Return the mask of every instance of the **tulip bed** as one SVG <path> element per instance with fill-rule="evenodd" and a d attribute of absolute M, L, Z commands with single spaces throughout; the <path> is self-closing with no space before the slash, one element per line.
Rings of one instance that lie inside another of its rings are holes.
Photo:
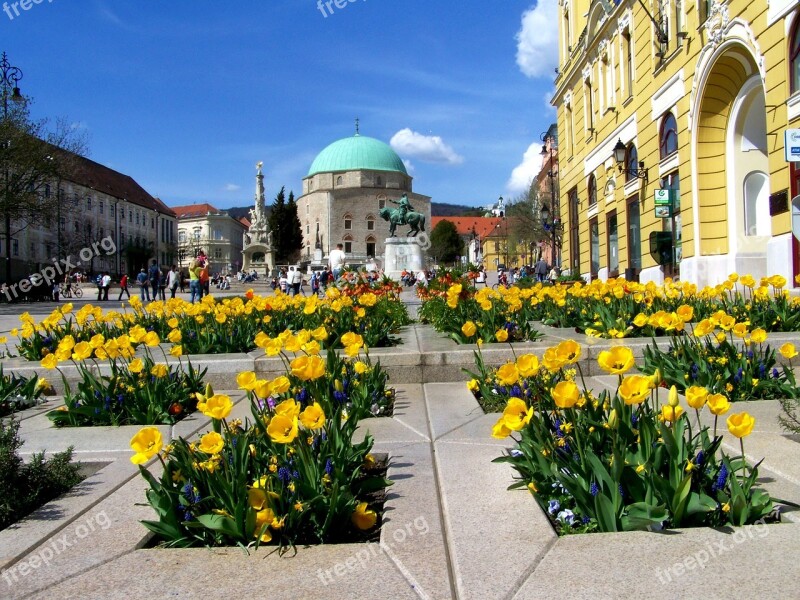
<path fill-rule="evenodd" d="M 512 287 L 495 290 L 486 287 L 476 290 L 472 285 L 472 278 L 446 272 L 440 275 L 427 286 L 418 288 L 418 294 L 423 301 L 419 314 L 422 321 L 429 323 L 438 331 L 446 333 L 459 344 L 491 342 L 534 341 L 542 336 L 532 325 L 534 315 L 531 300 L 535 292 L 533 288 Z"/>
<path fill-rule="evenodd" d="M 273 337 L 285 331 L 322 330 L 328 333 L 321 339 L 327 348 L 342 348 L 341 337 L 345 332 L 354 332 L 363 336 L 370 347 L 390 346 L 397 342 L 393 336 L 401 326 L 411 323 L 405 305 L 398 301 L 399 288 L 390 284 L 369 286 L 361 284 L 328 289 L 324 300 L 317 297 L 288 296 L 280 293 L 266 298 L 249 293 L 244 297 L 227 298 L 217 301 L 210 295 L 194 305 L 179 298 L 145 305 L 135 296 L 129 300 L 129 309 L 105 311 L 99 307 L 88 305 L 73 313 L 73 306 L 68 303 L 38 323 L 27 313 L 21 316 L 22 326 L 11 333 L 20 337 L 17 347 L 20 356 L 32 360 L 40 360 L 53 353 L 61 361 L 69 358 L 66 352 L 58 353 L 60 341 L 70 336 L 77 342 L 88 341 L 98 334 L 109 340 L 127 335 L 135 345 L 143 341 L 158 343 L 169 340 L 177 354 L 215 354 L 249 352 L 257 346 L 258 335 Z"/>
<path fill-rule="evenodd" d="M 103 360 L 111 367 L 109 375 L 101 375 L 91 366 L 98 367 L 100 359 L 90 357 L 105 345 L 100 344 L 94 350 L 89 342 L 80 342 L 73 347 L 73 363 L 78 370 L 79 378 L 74 390 L 62 372 L 62 378 L 65 391 L 63 405 L 47 413 L 48 418 L 58 427 L 83 426 L 162 424 L 173 424 L 194 411 L 196 407 L 196 394 L 204 389 L 202 381 L 207 370 L 197 371 L 189 361 L 173 366 L 157 362 L 149 351 L 145 351 L 144 356 L 133 358 L 133 346 L 121 347 L 114 353 Z M 43 365 L 55 367 L 55 362 L 44 358 Z M 62 345 L 69 343 L 69 339 L 61 341 Z"/>
<path fill-rule="evenodd" d="M 513 437 L 517 446 L 495 461 L 509 463 L 519 476 L 510 489 L 527 487 L 561 534 L 579 532 L 732 525 L 745 525 L 766 517 L 773 509 L 769 495 L 755 486 L 759 465 L 748 465 L 745 459 L 743 438 L 751 433 L 755 421 L 746 411 L 727 416 L 727 434 L 740 440 L 741 455 L 728 456 L 719 449 L 724 435 L 717 427 L 719 417 L 728 414 L 732 406 L 726 396 L 696 385 L 687 389 L 687 400 L 698 419 L 692 421 L 679 404 L 677 387 L 672 386 L 665 403 L 655 391 L 663 383 L 659 375 L 628 374 L 636 365 L 631 349 L 619 346 L 600 353 L 597 364 L 606 372 L 619 377 L 616 392 L 602 391 L 598 396 L 586 390 L 580 366 L 581 347 L 569 340 L 547 350 L 542 358 L 527 353 L 495 370 L 486 368 L 478 354 L 477 371 L 468 386 L 488 410 L 501 405 L 503 412 L 492 431 L 494 438 Z M 705 409 L 714 414 L 714 429 L 696 424 Z"/>
<path fill-rule="evenodd" d="M 2 364 L 0 366 L 0 417 L 4 417 L 17 411 L 34 406 L 38 403 L 43 394 L 50 389 L 49 383 L 44 379 L 34 376 L 30 378 L 20 377 L 14 374 L 4 376 Z"/>
<path fill-rule="evenodd" d="M 380 493 L 389 484 L 370 453 L 374 441 L 369 435 L 357 444 L 352 441 L 360 421 L 379 412 L 387 413 L 394 391 L 386 388 L 386 375 L 365 356 L 341 357 L 329 352 L 325 360 L 316 355 L 304 353 L 292 359 L 282 352 L 287 374 L 272 380 L 259 380 L 253 372 L 241 373 L 236 380 L 248 395 L 251 420 L 231 419 L 232 400 L 209 389 L 199 397 L 198 409 L 212 420 L 211 429 L 196 442 L 178 439 L 165 448 L 158 428 L 143 428 L 131 441 L 134 463 L 142 465 L 157 455 L 163 469 L 159 479 L 143 466 L 139 469 L 149 485 L 147 498 L 158 519 L 143 522 L 161 544 L 172 547 L 253 545 L 272 544 L 283 549 L 301 544 L 363 540 L 374 533 L 380 522 Z"/>
<path fill-rule="evenodd" d="M 716 317 L 718 321 L 745 324 L 752 330 L 760 328 L 767 332 L 800 331 L 800 297 L 790 298 L 785 290 L 786 280 L 781 276 L 773 276 L 756 282 L 751 276 L 733 274 L 721 285 L 699 289 L 691 283 L 667 281 L 664 285 L 634 283 L 622 279 L 565 285 L 500 288 L 497 292 L 487 288 L 476 290 L 469 279 L 455 273 L 439 276 L 428 290 L 421 288 L 419 293 L 423 303 L 420 314 L 438 330 L 449 333 L 460 343 L 532 339 L 530 321 L 541 321 L 544 325 L 573 329 L 590 336 L 606 338 L 651 337 L 683 332 L 689 322 Z M 468 322 L 470 331 L 474 325 L 477 332 L 469 336 L 462 329 Z M 505 329 L 509 334 L 495 334 Z"/>

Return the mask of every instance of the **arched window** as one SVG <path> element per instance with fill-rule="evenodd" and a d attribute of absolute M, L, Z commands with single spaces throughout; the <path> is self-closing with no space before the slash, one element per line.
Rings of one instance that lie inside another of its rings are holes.
<path fill-rule="evenodd" d="M 626 172 L 626 182 L 637 179 L 639 167 L 638 151 L 634 144 L 631 144 L 627 147 L 625 164 Z"/>
<path fill-rule="evenodd" d="M 371 231 L 375 229 L 375 219 L 374 215 L 369 214 L 371 215 L 367 215 L 366 219 L 367 223 L 367 228 L 370 232 Z"/>
<path fill-rule="evenodd" d="M 368 257 L 374 258 L 376 251 L 376 241 L 375 237 L 370 235 L 366 239 L 366 252 Z"/>
<path fill-rule="evenodd" d="M 352 236 L 348 235 L 343 236 L 344 252 L 346 253 L 352 253 Z"/>
<path fill-rule="evenodd" d="M 338 176 L 336 179 L 336 185 L 338 186 L 342 185 L 343 181 L 343 180 L 342 176 Z"/>
<path fill-rule="evenodd" d="M 344 217 L 344 229 L 347 230 L 351 230 L 352 228 L 352 216 L 348 214 L 347 213 Z"/>
<path fill-rule="evenodd" d="M 660 158 L 663 159 L 678 151 L 677 123 L 674 116 L 671 112 L 666 114 L 662 122 L 659 140 Z"/>
<path fill-rule="evenodd" d="M 790 67 L 790 94 L 800 90 L 800 19 L 795 25 L 793 33 L 790 39 L 789 51 Z"/>
<path fill-rule="evenodd" d="M 594 206 L 597 202 L 597 183 L 594 174 L 590 174 L 587 185 L 589 206 Z"/>
<path fill-rule="evenodd" d="M 754 172 L 747 175 L 744 181 L 744 230 L 745 236 L 771 236 L 771 220 L 769 212 L 769 178 L 762 172 Z"/>

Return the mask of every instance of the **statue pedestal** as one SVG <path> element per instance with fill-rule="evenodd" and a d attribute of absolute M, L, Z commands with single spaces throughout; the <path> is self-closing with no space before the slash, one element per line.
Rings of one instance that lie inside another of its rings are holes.
<path fill-rule="evenodd" d="M 424 261 L 424 251 L 415 237 L 401 238 L 395 237 L 385 239 L 385 251 L 384 274 L 392 279 L 399 281 L 404 270 L 416 273 L 423 269 Z"/>

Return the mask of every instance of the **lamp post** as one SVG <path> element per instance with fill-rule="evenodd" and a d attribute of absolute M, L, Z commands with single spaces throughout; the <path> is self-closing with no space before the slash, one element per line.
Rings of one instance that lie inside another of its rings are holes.
<path fill-rule="evenodd" d="M 557 230 L 561 228 L 559 196 L 555 181 L 557 176 L 556 170 L 557 144 L 556 138 L 551 129 L 542 133 L 540 137 L 543 143 L 541 154 L 542 158 L 547 160 L 547 176 L 549 180 L 550 196 L 550 201 L 553 211 L 551 220 L 547 204 L 542 205 L 541 216 L 546 231 L 552 230 L 552 254 L 551 258 L 553 266 L 556 266 L 559 262 L 557 242 Z"/>
<path fill-rule="evenodd" d="M 549 206 L 546 202 L 542 207 L 540 213 L 545 231 L 551 232 L 552 238 L 552 258 L 553 262 L 552 267 L 557 265 L 556 253 L 557 251 L 557 235 L 562 229 L 560 221 L 555 214 L 551 215 Z"/>
<path fill-rule="evenodd" d="M 3 117 L 4 125 L 7 125 L 9 108 L 8 100 L 10 91 L 11 100 L 16 103 L 21 103 L 23 99 L 18 84 L 24 75 L 20 69 L 11 65 L 4 51 L 0 60 L 0 84 L 2 88 L 3 106 Z M 6 161 L 4 172 L 5 233 L 6 271 L 6 283 L 11 284 L 11 227 L 10 202 L 8 185 L 10 176 L 8 163 Z M 4 144 L 10 145 L 10 140 L 4 140 Z"/>

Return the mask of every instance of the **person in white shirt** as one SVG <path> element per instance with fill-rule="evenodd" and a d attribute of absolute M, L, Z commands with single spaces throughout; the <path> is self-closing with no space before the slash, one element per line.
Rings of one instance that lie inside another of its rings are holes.
<path fill-rule="evenodd" d="M 171 294 L 171 298 L 175 298 L 176 292 L 180 282 L 180 278 L 175 265 L 173 265 L 167 275 L 166 282 L 166 287 L 170 289 Z"/>
<path fill-rule="evenodd" d="M 329 258 L 329 266 L 332 272 L 333 272 L 334 280 L 338 279 L 344 267 L 346 260 L 346 256 L 343 250 L 343 244 L 339 243 L 335 250 L 331 251 Z"/>
<path fill-rule="evenodd" d="M 426 274 L 424 270 L 420 270 L 417 274 L 416 279 L 416 284 L 419 286 L 423 286 L 423 287 L 427 286 L 428 280 Z"/>
<path fill-rule="evenodd" d="M 279 286 L 282 293 L 287 293 L 288 283 L 287 273 L 281 269 L 279 280 Z"/>
<path fill-rule="evenodd" d="M 101 288 L 103 296 L 102 299 L 104 301 L 108 301 L 108 294 L 111 282 L 111 276 L 107 271 L 103 276 L 101 280 Z"/>
<path fill-rule="evenodd" d="M 292 266 L 288 268 L 290 269 L 287 279 L 287 281 L 290 287 L 290 296 L 297 296 L 300 292 L 300 287 L 302 280 L 302 274 L 299 270 Z"/>

